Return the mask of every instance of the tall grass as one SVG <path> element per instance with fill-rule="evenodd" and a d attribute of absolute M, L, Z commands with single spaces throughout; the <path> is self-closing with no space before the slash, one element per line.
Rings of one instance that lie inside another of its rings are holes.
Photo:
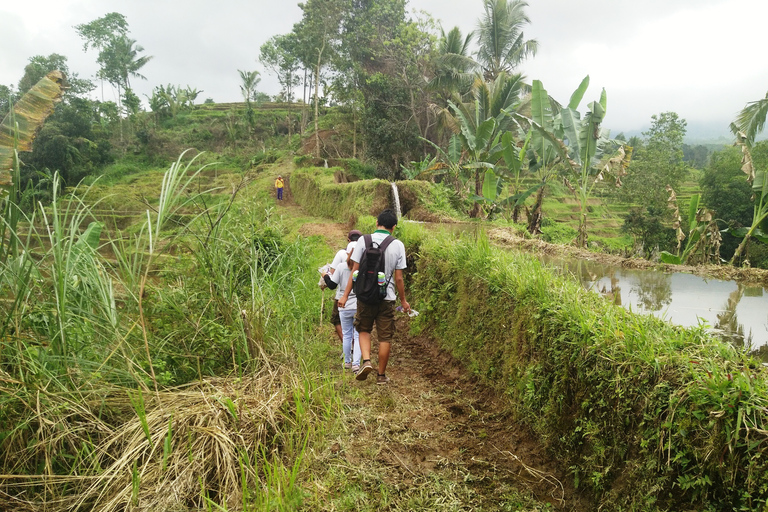
<path fill-rule="evenodd" d="M 87 188 L 73 190 L 67 198 L 55 196 L 52 205 L 27 223 L 30 233 L 15 257 L 4 262 L 3 336 L 0 347 L 0 493 L 22 506 L 43 506 L 49 510 L 123 510 L 130 506 L 155 510 L 180 507 L 271 510 L 277 502 L 291 508 L 304 499 L 299 474 L 304 465 L 305 448 L 324 418 L 335 418 L 338 401 L 333 387 L 317 373 L 313 363 L 297 364 L 316 348 L 320 294 L 313 294 L 318 257 L 310 240 L 288 240 L 269 209 L 246 200 L 217 203 L 216 209 L 231 206 L 211 233 L 203 215 L 193 215 L 195 195 L 186 193 L 197 170 L 180 158 L 167 172 L 160 197 L 130 237 L 101 241 L 105 233 L 94 222 Z M 99 253 L 105 246 L 111 247 L 112 261 Z"/>

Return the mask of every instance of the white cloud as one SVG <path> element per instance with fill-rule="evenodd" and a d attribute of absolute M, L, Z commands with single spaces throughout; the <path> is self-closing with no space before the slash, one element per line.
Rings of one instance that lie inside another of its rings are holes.
<path fill-rule="evenodd" d="M 762 57 L 764 21 L 768 16 L 768 3 L 763 0 L 630 0 L 529 0 L 528 13 L 532 23 L 524 32 L 541 43 L 539 55 L 522 67 L 529 80 L 540 79 L 554 97 L 565 101 L 586 74 L 591 76 L 591 87 L 584 100 L 593 101 L 604 86 L 609 97 L 607 123 L 619 130 L 634 130 L 649 125 L 651 115 L 670 109 L 692 122 L 728 123 L 747 102 L 763 97 L 768 89 L 768 63 Z M 274 35 L 288 33 L 302 15 L 295 1 L 253 0 L 130 0 L 33 0 L 29 2 L 5 2 L 0 9 L 0 31 L 11 44 L 0 46 L 0 84 L 17 84 L 30 56 L 59 53 L 68 57 L 71 70 L 86 78 L 96 73 L 95 52 L 82 52 L 82 42 L 72 26 L 94 20 L 111 11 L 126 15 L 132 35 L 153 59 L 141 72 L 149 79 L 133 84 L 141 96 L 160 84 L 188 85 L 204 91 L 200 98 L 211 97 L 218 101 L 240 100 L 238 69 L 262 71 L 261 90 L 275 95 L 280 86 L 257 62 L 260 45 Z M 410 0 L 408 8 L 428 11 L 448 29 L 458 25 L 465 33 L 475 28 L 482 11 L 482 0 Z"/>

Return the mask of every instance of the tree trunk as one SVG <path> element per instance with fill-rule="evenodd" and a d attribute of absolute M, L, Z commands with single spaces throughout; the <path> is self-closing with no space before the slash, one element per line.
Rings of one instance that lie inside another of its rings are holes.
<path fill-rule="evenodd" d="M 535 202 L 528 220 L 528 229 L 529 233 L 534 235 L 541 234 L 541 224 L 543 216 L 542 211 L 542 206 L 545 187 L 541 187 L 537 193 Z"/>
<path fill-rule="evenodd" d="M 353 109 L 353 141 L 352 158 L 357 158 L 357 129 L 356 131 L 357 123 L 357 117 L 355 112 Z"/>
<path fill-rule="evenodd" d="M 314 80 L 315 90 L 314 98 L 315 104 L 315 117 L 314 121 L 315 127 L 315 143 L 316 141 L 315 157 L 320 158 L 319 118 L 319 76 L 323 53 L 325 45 L 325 40 L 323 40 L 323 44 L 318 53 L 318 57 Z"/>
<path fill-rule="evenodd" d="M 484 174 L 481 173 L 479 169 L 475 171 L 475 194 L 479 196 L 483 196 L 483 182 Z M 476 218 L 480 217 L 482 209 L 479 202 L 475 202 L 470 212 L 469 216 L 472 218 Z"/>
<path fill-rule="evenodd" d="M 733 267 L 739 259 L 741 255 L 744 251 L 749 240 L 751 236 L 751 229 L 744 237 L 742 241 L 737 248 L 734 254 L 729 263 Z"/>
<path fill-rule="evenodd" d="M 585 248 L 587 243 L 588 238 L 587 229 L 587 214 L 582 212 L 580 220 L 577 242 L 577 246 L 580 248 Z"/>

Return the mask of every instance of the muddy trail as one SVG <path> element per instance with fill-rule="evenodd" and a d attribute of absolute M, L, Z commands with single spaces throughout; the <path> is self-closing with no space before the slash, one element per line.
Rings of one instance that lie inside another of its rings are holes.
<path fill-rule="evenodd" d="M 384 479 L 392 486 L 399 488 L 421 485 L 435 477 L 465 486 L 470 490 L 473 503 L 461 504 L 468 510 L 509 510 L 508 505 L 501 507 L 514 493 L 528 496 L 544 509 L 583 511 L 593 509 L 590 502 L 574 489 L 565 467 L 545 451 L 536 436 L 525 426 L 516 421 L 509 400 L 479 380 L 428 335 L 410 336 L 409 318 L 403 314 L 399 319 L 387 372 L 392 381 L 386 385 L 376 385 L 374 373 L 364 382 L 356 381 L 350 371 L 345 371 L 334 362 L 328 370 L 339 375 L 337 385 L 354 387 L 360 396 L 346 405 L 355 413 L 350 415 L 347 426 L 350 434 L 328 448 L 328 462 L 340 461 L 351 466 L 360 466 L 370 457 L 386 468 Z M 328 245 L 335 249 L 345 241 L 349 225 L 328 222 L 302 224 L 300 231 L 303 236 L 322 236 Z M 329 360 L 340 361 L 341 345 L 329 329 Z M 298 214 L 302 209 L 292 201 L 289 193 L 280 209 L 289 215 L 291 210 Z M 372 348 L 372 364 L 377 366 L 377 343 L 374 329 Z M 326 306 L 330 305 L 330 294 L 326 294 Z"/>

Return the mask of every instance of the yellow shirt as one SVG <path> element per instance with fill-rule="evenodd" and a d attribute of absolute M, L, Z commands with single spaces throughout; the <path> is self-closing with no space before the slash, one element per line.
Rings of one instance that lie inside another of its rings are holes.
<path fill-rule="evenodd" d="M 284 184 L 282 179 L 280 178 L 278 178 L 275 183 L 275 188 L 283 188 Z"/>

